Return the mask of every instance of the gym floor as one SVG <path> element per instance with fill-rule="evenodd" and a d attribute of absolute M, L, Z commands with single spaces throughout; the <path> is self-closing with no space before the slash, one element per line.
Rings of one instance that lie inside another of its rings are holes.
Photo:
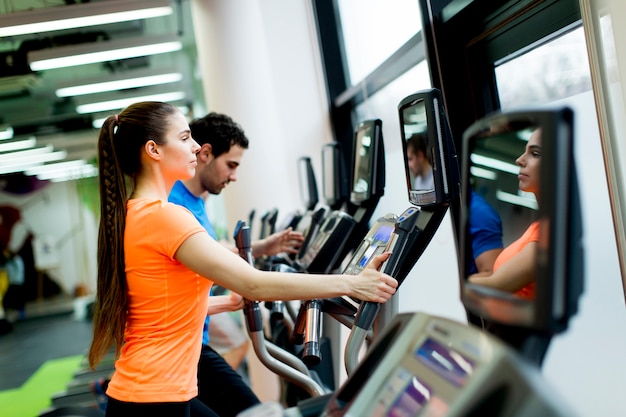
<path fill-rule="evenodd" d="M 92 335 L 92 325 L 89 320 L 75 320 L 71 300 L 61 298 L 55 300 L 29 304 L 26 309 L 25 318 L 13 321 L 13 331 L 0 336 L 0 391 L 18 388 L 22 386 L 44 362 L 53 359 L 85 354 L 89 346 Z"/>

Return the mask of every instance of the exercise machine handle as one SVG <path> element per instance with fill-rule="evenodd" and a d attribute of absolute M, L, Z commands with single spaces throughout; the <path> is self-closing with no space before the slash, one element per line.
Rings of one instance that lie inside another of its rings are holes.
<path fill-rule="evenodd" d="M 318 365 L 321 361 L 321 349 L 320 344 L 322 320 L 322 301 L 317 299 L 306 301 L 306 323 L 303 352 L 301 357 L 303 361 L 307 366 L 312 367 Z"/>
<path fill-rule="evenodd" d="M 258 301 L 244 299 L 244 313 L 247 325 L 247 330 L 258 358 L 267 368 L 307 391 L 313 397 L 320 396 L 326 393 L 325 389 L 312 378 L 305 365 L 298 358 L 266 341 L 264 335 L 261 310 Z M 239 221 L 235 228 L 234 237 L 240 256 L 254 266 L 254 261 L 251 250 L 250 229 L 243 221 Z"/>
<path fill-rule="evenodd" d="M 354 319 L 354 323 L 347 341 L 347 345 L 344 356 L 345 365 L 348 375 L 352 374 L 358 364 L 359 351 L 360 351 L 368 332 L 373 325 L 380 310 L 380 304 L 372 302 L 361 303 Z M 402 214 L 395 223 L 394 231 L 386 247 L 385 252 L 391 252 L 391 256 L 382 264 L 380 268 L 383 272 L 393 276 L 397 271 L 398 266 L 401 260 L 406 256 L 405 251 L 410 235 L 416 230 L 415 227 L 420 213 L 420 209 L 416 207 L 411 207 Z"/>

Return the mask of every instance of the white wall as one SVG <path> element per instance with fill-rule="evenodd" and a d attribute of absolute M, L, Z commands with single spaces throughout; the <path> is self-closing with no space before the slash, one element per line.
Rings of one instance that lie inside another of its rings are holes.
<path fill-rule="evenodd" d="M 297 158 L 310 155 L 317 173 L 321 168 L 321 146 L 332 138 L 325 110 L 325 99 L 319 61 L 315 52 L 316 42 L 312 37 L 309 27 L 311 16 L 306 2 L 296 1 L 252 0 L 244 2 L 211 0 L 195 0 L 191 3 L 198 52 L 208 110 L 228 114 L 241 124 L 250 140 L 250 146 L 239 169 L 239 179 L 222 193 L 228 215 L 229 237 L 238 220 L 247 220 L 251 209 L 255 209 L 258 218 L 264 210 L 279 208 L 279 221 L 287 213 L 304 207 L 299 194 L 297 178 Z M 250 378 L 257 393 L 262 400 L 277 399 L 277 378 L 264 369 L 251 357 Z"/>
<path fill-rule="evenodd" d="M 287 213 L 302 208 L 297 181 L 297 159 L 301 156 L 310 156 L 318 173 L 321 168 L 321 144 L 330 140 L 331 135 L 324 107 L 325 100 L 319 62 L 315 53 L 315 41 L 308 30 L 309 12 L 305 2 L 293 2 L 261 0 L 241 2 L 210 0 L 195 0 L 192 4 L 197 46 L 208 110 L 227 113 L 241 124 L 250 140 L 250 147 L 239 170 L 239 180 L 223 192 L 231 231 L 238 220 L 248 218 L 250 210 L 255 209 L 258 217 L 264 210 L 279 208 L 279 219 Z"/>
<path fill-rule="evenodd" d="M 592 91 L 566 99 L 560 103 L 571 107 L 575 113 L 574 150 L 582 206 L 585 283 L 584 293 L 580 301 L 578 314 L 571 320 L 569 329 L 563 334 L 555 337 L 545 358 L 544 375 L 582 416 L 609 416 L 626 415 L 626 401 L 622 398 L 626 380 L 626 361 L 621 358 L 626 350 L 626 333 L 618 330 L 626 326 L 626 314 L 614 233 L 598 127 Z M 583 381 L 598 381 L 588 385 Z"/>

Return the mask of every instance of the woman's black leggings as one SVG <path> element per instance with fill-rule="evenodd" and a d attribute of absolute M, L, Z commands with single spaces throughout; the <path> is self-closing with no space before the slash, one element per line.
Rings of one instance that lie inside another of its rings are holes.
<path fill-rule="evenodd" d="M 132 403 L 119 401 L 109 396 L 106 411 L 106 417 L 148 417 L 157 416 L 180 417 L 220 417 L 216 413 L 203 403 L 196 398 L 186 402 L 148 403 Z"/>

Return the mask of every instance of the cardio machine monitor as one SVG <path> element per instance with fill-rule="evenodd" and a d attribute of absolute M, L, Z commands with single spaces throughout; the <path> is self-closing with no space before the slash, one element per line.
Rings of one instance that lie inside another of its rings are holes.
<path fill-rule="evenodd" d="M 351 376 L 329 400 L 321 416 L 327 417 L 349 416 L 354 417 L 383 417 L 408 416 L 415 417 L 520 416 L 569 416 L 571 412 L 541 376 L 539 371 L 521 358 L 496 338 L 485 333 L 477 328 L 423 313 L 399 313 L 388 325 Z"/>
<path fill-rule="evenodd" d="M 354 253 L 343 273 L 353 275 L 359 274 L 362 269 L 365 268 L 373 256 L 383 253 L 394 230 L 395 224 L 398 217 L 392 214 L 387 214 L 386 216 L 379 218 L 368 232 Z"/>
<path fill-rule="evenodd" d="M 362 121 L 355 129 L 354 156 L 354 161 L 350 199 L 351 203 L 358 205 L 382 194 L 384 190 L 384 156 L 382 132 L 382 121 L 378 119 Z"/>

